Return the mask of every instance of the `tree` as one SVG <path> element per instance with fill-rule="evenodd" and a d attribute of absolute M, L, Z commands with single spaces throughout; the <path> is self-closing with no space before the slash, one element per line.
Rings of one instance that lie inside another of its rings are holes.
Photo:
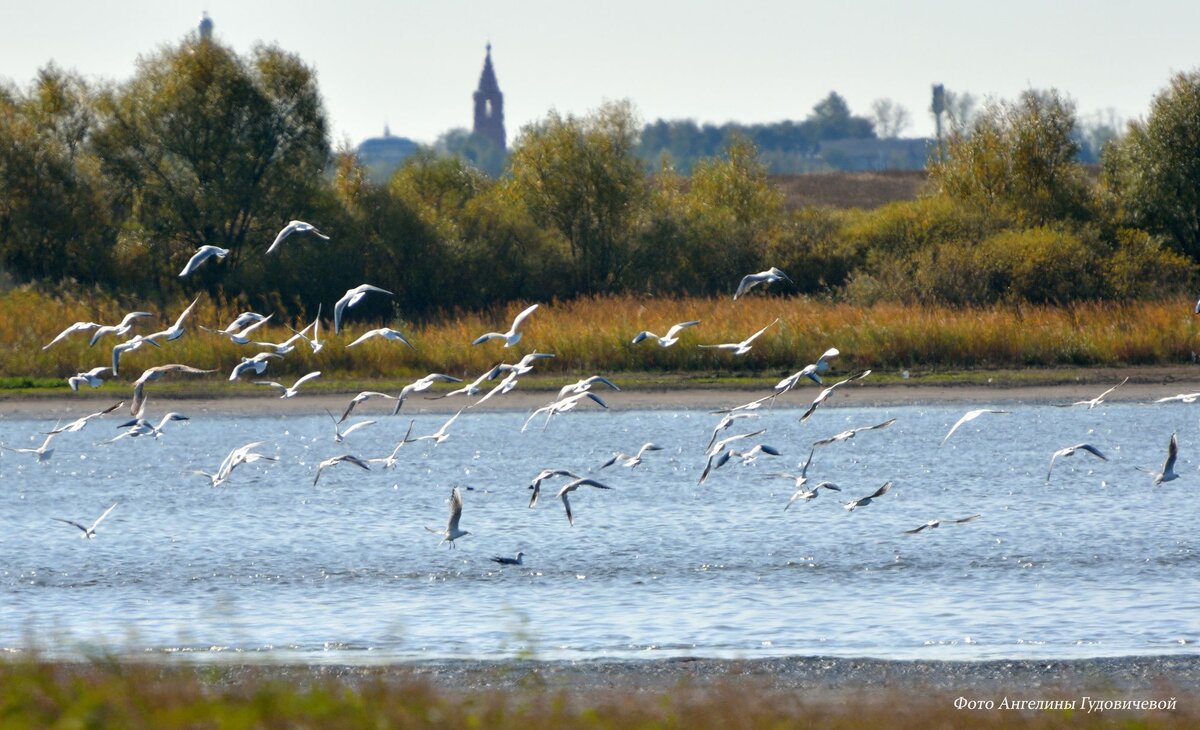
<path fill-rule="evenodd" d="M 577 292 L 588 293 L 612 289 L 630 260 L 634 228 L 646 196 L 646 183 L 641 161 L 635 155 L 638 133 L 637 121 L 628 102 L 609 103 L 583 119 L 551 112 L 544 121 L 523 127 L 512 151 L 511 166 L 514 190 L 539 224 L 551 228 L 566 241 L 574 265 Z"/>
<path fill-rule="evenodd" d="M 27 92 L 11 89 L 0 92 L 0 261 L 14 274 L 24 279 L 70 277 L 85 281 L 98 281 L 107 276 L 116 235 L 113 202 L 90 145 L 96 124 L 91 92 L 82 79 L 50 65 L 42 69 Z"/>
<path fill-rule="evenodd" d="M 1194 259 L 1200 259 L 1200 71 L 1178 73 L 1171 81 L 1169 87 L 1154 98 L 1148 119 L 1131 123 L 1123 140 L 1110 146 L 1103 157 L 1103 183 L 1118 207 L 1118 216 L 1132 225 L 1166 237 L 1178 249 Z"/>
<path fill-rule="evenodd" d="M 492 177 L 497 177 L 503 172 L 507 159 L 506 152 L 488 137 L 475 134 L 464 128 L 456 128 L 443 133 L 434 145 L 434 149 L 442 154 L 461 158 Z"/>
<path fill-rule="evenodd" d="M 952 132 L 947 142 L 944 159 L 930 163 L 930 178 L 936 188 L 950 197 L 995 211 L 998 206 L 1008 208 L 1028 223 L 1038 225 L 1061 219 L 1083 220 L 1088 214 L 1090 193 L 1083 170 L 1077 160 L 1079 146 L 1075 132 L 1074 105 L 1055 91 L 1041 92 L 1031 90 L 1023 93 L 1016 103 L 993 102 L 975 119 L 968 134 Z"/>
<path fill-rule="evenodd" d="M 831 92 L 828 96 L 813 107 L 812 113 L 806 121 L 814 127 L 817 140 L 827 140 L 851 138 L 873 138 L 872 122 L 866 118 L 853 116 L 845 99 L 835 92 Z"/>
<path fill-rule="evenodd" d="M 881 98 L 876 100 L 872 103 L 872 119 L 876 136 L 887 139 L 897 138 L 911 124 L 911 118 L 908 109 L 890 99 Z"/>
<path fill-rule="evenodd" d="M 118 182 L 133 212 L 135 232 L 154 253 L 153 260 L 171 269 L 195 247 L 211 243 L 232 250 L 225 271 L 237 271 L 246 243 L 267 244 L 287 220 L 304 217 L 312 211 L 330 155 L 326 120 L 314 72 L 293 55 L 272 46 L 257 46 L 247 59 L 214 41 L 192 39 L 141 60 L 135 78 L 102 98 L 103 130 L 97 137 L 97 147 L 107 172 Z"/>

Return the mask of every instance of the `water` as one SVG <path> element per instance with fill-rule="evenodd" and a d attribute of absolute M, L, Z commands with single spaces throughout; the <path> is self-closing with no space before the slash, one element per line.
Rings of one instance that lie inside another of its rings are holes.
<path fill-rule="evenodd" d="M 1194 411 L 1185 405 L 1106 404 L 1092 411 L 1006 403 L 1011 415 L 983 415 L 937 446 L 966 406 L 826 407 L 803 425 L 792 407 L 738 422 L 726 435 L 767 427 L 763 440 L 784 453 L 745 466 L 733 460 L 698 487 L 703 447 L 718 417 L 696 410 L 620 410 L 618 397 L 611 412 L 582 410 L 557 417 L 545 431 L 518 432 L 525 412 L 464 413 L 443 445 L 408 444 L 395 471 L 333 467 L 313 486 L 315 463 L 338 453 L 385 456 L 409 424 L 365 404 L 360 410 L 380 422 L 335 445 L 326 414 L 254 416 L 193 412 L 189 424 L 170 424 L 160 442 L 145 438 L 95 446 L 114 432 L 111 418 L 58 438 L 48 463 L 7 451 L 0 459 L 0 647 L 80 655 L 101 650 L 313 662 L 365 662 L 507 655 L 550 659 L 813 655 L 962 659 L 1072 657 L 1193 653 L 1200 634 L 1197 480 L 1200 440 Z M 896 425 L 819 449 L 808 476 L 843 487 L 784 511 L 793 482 L 768 475 L 800 464 L 814 439 L 895 417 Z M 550 465 L 586 472 L 612 486 L 612 491 L 583 488 L 572 495 L 573 528 L 548 484 L 536 509 L 527 509 L 529 479 Z M 230 449 L 260 438 L 280 460 L 241 466 L 223 489 L 184 470 L 214 470 Z M 1132 465 L 1160 467 L 1171 431 L 1179 431 L 1181 480 L 1156 487 Z M 0 444 L 37 446 L 51 423 L 10 417 L 0 421 Z M 453 485 L 463 489 L 465 536 L 450 550 L 424 528 L 444 529 Z M 597 469 L 615 450 L 632 451 L 649 439 L 665 447 L 635 468 Z M 1051 484 L 1044 482 L 1051 451 L 1083 440 L 1098 446 L 1111 461 L 1080 454 L 1057 462 Z M 90 541 L 52 517 L 90 522 L 112 503 L 120 503 Z M 848 513 L 840 503 L 870 493 L 889 479 L 895 488 L 870 505 Z M 932 519 L 978 515 L 979 520 L 909 535 L 902 533 Z M 434 432 L 447 414 L 418 415 L 415 434 Z M 524 567 L 497 567 L 488 557 L 526 552 Z"/>

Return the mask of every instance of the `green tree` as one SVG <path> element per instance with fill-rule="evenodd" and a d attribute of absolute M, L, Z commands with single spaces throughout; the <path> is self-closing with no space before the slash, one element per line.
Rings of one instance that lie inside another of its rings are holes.
<path fill-rule="evenodd" d="M 97 136 L 97 146 L 106 170 L 118 181 L 133 213 L 134 235 L 153 252 L 153 263 L 170 273 L 197 245 L 214 244 L 233 250 L 225 265 L 227 271 L 237 271 L 246 244 L 264 248 L 289 219 L 307 217 L 312 211 L 330 155 L 326 120 L 314 72 L 293 55 L 272 46 L 257 46 L 247 59 L 215 41 L 192 39 L 140 60 L 135 78 L 103 97 L 103 130 Z"/>
<path fill-rule="evenodd" d="M 514 189 L 538 223 L 555 231 L 567 243 L 575 271 L 576 290 L 585 294 L 613 289 L 631 259 L 636 224 L 646 198 L 646 183 L 641 161 L 635 155 L 638 136 L 637 121 L 628 102 L 606 104 L 588 117 L 562 116 L 552 111 L 544 121 L 523 127 L 510 157 Z"/>
<path fill-rule="evenodd" d="M 68 277 L 95 282 L 107 277 L 116 233 L 113 204 L 108 185 L 90 148 L 96 124 L 91 92 L 81 78 L 50 65 L 42 69 L 26 93 L 12 88 L 0 92 L 0 262 L 14 274 L 23 279 L 57 279 Z"/>
<path fill-rule="evenodd" d="M 1154 99 L 1148 119 L 1131 123 L 1124 138 L 1109 146 L 1103 157 L 1103 178 L 1106 189 L 1116 203 L 1118 216 L 1121 221 L 1165 237 L 1181 251 L 1194 259 L 1200 259 L 1200 70 L 1176 74 L 1168 87 Z"/>
<path fill-rule="evenodd" d="M 1037 225 L 1065 219 L 1083 220 L 1089 216 L 1090 193 L 1085 174 L 1077 160 L 1079 146 L 1075 132 L 1074 105 L 1055 91 L 1039 92 L 1030 90 L 1023 93 L 1016 103 L 997 102 L 990 105 L 974 119 L 969 135 L 952 132 L 947 142 L 944 159 L 930 163 L 930 178 L 936 190 L 957 200 L 986 208 L 1009 207 L 1026 223 Z"/>
<path fill-rule="evenodd" d="M 476 135 L 464 128 L 457 128 L 448 131 L 440 136 L 434 146 L 435 150 L 442 154 L 460 158 L 492 177 L 498 177 L 504 170 L 507 159 L 506 151 L 490 139 L 481 135 Z"/>

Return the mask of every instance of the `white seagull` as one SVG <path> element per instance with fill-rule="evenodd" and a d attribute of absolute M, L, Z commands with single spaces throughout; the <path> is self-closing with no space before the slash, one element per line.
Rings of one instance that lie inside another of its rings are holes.
<path fill-rule="evenodd" d="M 610 490 L 612 488 L 590 478 L 577 478 L 563 486 L 556 495 L 562 500 L 564 506 L 569 524 L 573 526 L 573 517 L 568 495 L 582 486 L 590 486 L 601 489 Z"/>
<path fill-rule="evenodd" d="M 184 324 L 194 309 L 200 297 L 197 297 L 180 315 L 172 325 L 165 330 L 149 335 L 145 338 L 154 341 L 164 338 L 167 341 L 172 341 L 181 337 L 185 333 Z"/>
<path fill-rule="evenodd" d="M 213 487 L 222 486 L 230 477 L 234 469 L 238 466 L 245 463 L 253 463 L 260 460 L 277 461 L 277 457 L 262 454 L 254 453 L 253 449 L 265 443 L 265 441 L 256 441 L 234 449 L 223 460 L 215 474 L 192 469 L 191 473 L 205 476 L 209 478 Z"/>
<path fill-rule="evenodd" d="M 408 443 L 413 443 L 415 440 L 410 437 L 416 420 L 410 420 L 410 424 L 405 435 L 396 445 L 390 455 L 383 457 L 368 458 L 367 462 L 372 464 L 377 463 L 382 464 L 385 469 L 394 469 L 398 462 L 396 457 L 403 446 Z"/>
<path fill-rule="evenodd" d="M 405 401 L 411 393 L 425 391 L 432 387 L 434 383 L 438 382 L 461 383 L 463 379 L 448 375 L 439 373 L 431 373 L 403 387 L 397 399 L 397 403 L 392 414 L 397 415 L 401 409 Z"/>
<path fill-rule="evenodd" d="M 626 454 L 622 452 L 614 452 L 614 455 L 599 468 L 606 468 L 621 460 L 621 466 L 630 468 L 638 466 L 642 462 L 644 454 L 649 451 L 654 451 L 663 450 L 663 447 L 657 445 L 651 442 L 647 442 L 633 455 Z"/>
<path fill-rule="evenodd" d="M 1086 443 L 1082 443 L 1071 446 L 1069 446 L 1054 452 L 1050 461 L 1046 479 L 1046 482 L 1049 483 L 1051 475 L 1056 459 L 1060 457 L 1069 457 L 1081 450 L 1092 454 L 1102 460 L 1107 461 L 1107 457 L 1095 447 Z"/>
<path fill-rule="evenodd" d="M 370 470 L 369 464 L 358 457 L 348 454 L 344 454 L 338 456 L 332 457 L 319 463 L 316 472 L 313 484 L 315 488 L 323 472 L 328 468 L 341 463 L 350 463 L 365 470 Z"/>
<path fill-rule="evenodd" d="M 1145 467 L 1135 467 L 1139 470 L 1152 475 L 1154 478 L 1153 484 L 1157 485 L 1180 478 L 1174 470 L 1178 452 L 1178 448 L 1177 435 L 1173 433 L 1169 442 L 1168 449 L 1168 454 L 1160 471 L 1155 471 Z"/>
<path fill-rule="evenodd" d="M 380 398 L 396 400 L 398 396 L 393 396 L 385 393 L 374 391 L 363 391 L 353 397 L 347 406 L 340 419 L 337 419 L 337 423 L 342 423 L 352 414 L 357 405 L 372 398 Z"/>
<path fill-rule="evenodd" d="M 333 421 L 335 430 L 334 443 L 341 443 L 347 436 L 360 429 L 375 424 L 375 420 L 360 421 L 353 424 L 343 431 L 340 427 L 340 423 L 327 409 L 326 412 Z"/>
<path fill-rule="evenodd" d="M 857 507 L 866 506 L 870 504 L 874 499 L 882 496 L 888 492 L 892 486 L 892 482 L 888 481 L 872 494 L 868 496 L 847 502 L 843 506 L 847 511 L 852 511 Z"/>
<path fill-rule="evenodd" d="M 102 325 L 92 322 L 84 322 L 80 321 L 69 326 L 63 330 L 47 344 L 42 347 L 42 350 L 46 350 L 64 339 L 70 335 L 79 332 L 84 332 L 101 327 Z"/>
<path fill-rule="evenodd" d="M 289 387 L 277 382 L 271 381 L 253 381 L 253 384 L 273 387 L 281 391 L 280 399 L 295 397 L 298 393 L 300 388 L 305 382 L 321 377 L 321 371 L 313 371 L 301 377 L 295 381 L 293 385 Z"/>
<path fill-rule="evenodd" d="M 458 488 L 453 487 L 450 499 L 450 517 L 446 529 L 441 531 L 426 527 L 428 531 L 443 536 L 442 543 L 449 543 L 449 548 L 454 548 L 454 541 L 459 538 L 471 533 L 461 530 L 459 526 L 462 514 L 463 504 L 461 493 Z"/>
<path fill-rule="evenodd" d="M 823 381 L 820 375 L 829 369 L 828 360 L 841 354 L 837 348 L 830 348 L 824 352 L 816 362 L 805 366 L 804 368 L 781 380 L 773 387 L 777 395 L 781 395 L 795 387 L 802 378 L 807 378 L 819 385 L 823 385 Z"/>
<path fill-rule="evenodd" d="M 746 355 L 752 349 L 752 342 L 764 333 L 770 327 L 781 320 L 777 319 L 741 342 L 707 345 L 699 345 L 700 348 L 730 350 L 736 356 Z"/>
<path fill-rule="evenodd" d="M 152 317 L 153 313 L 137 311 L 129 313 L 125 315 L 119 324 L 115 325 L 103 325 L 98 327 L 89 341 L 89 347 L 94 345 L 101 338 L 109 334 L 114 334 L 121 338 L 130 332 L 132 328 L 133 323 L 136 319 L 146 317 Z"/>
<path fill-rule="evenodd" d="M 493 332 L 486 333 L 473 340 L 472 345 L 477 345 L 491 340 L 498 339 L 504 340 L 506 347 L 510 347 L 518 343 L 522 336 L 520 329 L 525 320 L 540 306 L 537 304 L 533 304 L 521 312 L 515 317 L 509 330 L 503 333 Z"/>
<path fill-rule="evenodd" d="M 601 383 L 608 386 L 611 390 L 618 391 L 622 390 L 617 385 L 605 377 L 598 375 L 594 375 L 587 378 L 582 379 L 573 384 L 569 384 L 562 387 L 559 392 L 557 397 L 558 401 L 572 394 L 582 394 L 590 390 L 592 386 L 597 383 Z"/>
<path fill-rule="evenodd" d="M 553 416 L 572 410 L 584 398 L 590 399 L 603 408 L 608 409 L 607 404 L 597 395 L 587 390 L 555 401 L 534 411 L 527 419 L 521 428 L 521 432 L 525 432 L 533 419 L 542 413 L 546 413 L 547 417 L 543 429 L 547 427 L 550 420 Z"/>
<path fill-rule="evenodd" d="M 247 311 L 238 315 L 230 324 L 220 331 L 221 334 L 230 334 L 241 330 L 251 324 L 267 319 L 267 316 L 262 315 L 252 311 Z"/>
<path fill-rule="evenodd" d="M 252 370 L 257 375 L 264 374 L 270 358 L 282 359 L 281 355 L 275 353 L 261 352 L 249 358 L 243 357 L 238 365 L 234 367 L 229 378 L 230 382 L 236 381 L 241 375 Z"/>
<path fill-rule="evenodd" d="M 77 391 L 81 385 L 87 385 L 94 389 L 100 387 L 104 382 L 100 376 L 106 372 L 112 371 L 110 366 L 100 366 L 87 371 L 78 373 L 66 380 L 73 391 Z"/>
<path fill-rule="evenodd" d="M 368 293 L 375 292 L 395 296 L 392 292 L 383 289 L 369 284 L 362 284 L 360 286 L 350 289 L 336 302 L 334 313 L 335 334 L 339 334 L 341 323 L 345 310 L 358 304 Z"/>
<path fill-rule="evenodd" d="M 261 347 L 270 348 L 276 353 L 282 355 L 289 354 L 295 350 L 298 342 L 302 340 L 312 342 L 303 334 L 293 330 L 294 334 L 286 340 L 280 343 L 276 343 L 260 341 L 254 341 L 253 344 Z"/>
<path fill-rule="evenodd" d="M 552 477 L 565 476 L 574 479 L 581 479 L 584 478 L 568 470 L 562 469 L 544 469 L 533 479 L 528 487 L 532 492 L 531 498 L 528 507 L 531 508 L 535 507 L 538 501 L 540 493 L 540 486 L 543 481 Z"/>
<path fill-rule="evenodd" d="M 815 411 L 820 406 L 834 393 L 836 389 L 850 382 L 864 378 L 871 374 L 872 371 L 868 369 L 862 372 L 835 383 L 822 390 L 800 418 L 800 422 L 805 422 Z"/>
<path fill-rule="evenodd" d="M 346 346 L 347 348 L 354 347 L 370 339 L 378 337 L 388 340 L 400 342 L 415 351 L 416 349 L 406 337 L 400 331 L 386 327 L 382 327 L 368 331 Z"/>
<path fill-rule="evenodd" d="M 167 364 L 146 369 L 134 384 L 133 398 L 131 404 L 131 414 L 136 417 L 140 415 L 144 407 L 146 397 L 144 390 L 145 384 L 160 379 L 168 373 L 179 372 L 193 374 L 202 374 L 215 372 L 215 370 L 205 370 L 182 364 Z"/>
<path fill-rule="evenodd" d="M 427 396 L 431 399 L 439 399 L 462 394 L 470 396 L 476 395 L 482 390 L 481 386 L 486 381 L 494 380 L 502 370 L 498 364 L 482 374 L 473 382 L 439 396 Z"/>
<path fill-rule="evenodd" d="M 847 430 L 830 437 L 814 442 L 814 447 L 819 446 L 823 446 L 853 438 L 859 433 L 873 430 L 882 429 L 889 427 L 895 423 L 896 419 L 892 418 L 882 423 L 871 426 L 861 427 Z"/>
<path fill-rule="evenodd" d="M 330 240 L 329 236 L 324 234 L 311 224 L 298 220 L 292 220 L 279 232 L 271 245 L 266 252 L 268 254 L 275 250 L 284 240 L 294 233 L 311 233 L 325 240 Z"/>
<path fill-rule="evenodd" d="M 747 275 L 742 279 L 733 296 L 734 300 L 759 284 L 764 283 L 773 283 L 779 281 L 786 281 L 793 283 L 791 279 L 781 270 L 775 267 L 773 267 L 768 270 L 754 274 Z"/>
<path fill-rule="evenodd" d="M 229 253 L 229 249 L 224 249 L 214 245 L 203 245 L 194 253 L 178 276 L 185 277 L 191 274 L 201 265 L 214 256 L 221 262 Z"/>
<path fill-rule="evenodd" d="M 74 526 L 82 531 L 81 539 L 91 539 L 95 537 L 96 533 L 96 528 L 100 523 L 117 506 L 116 502 L 106 510 L 88 527 L 71 520 L 56 517 L 52 519 Z"/>
<path fill-rule="evenodd" d="M 684 329 L 700 324 L 701 320 L 693 320 L 674 324 L 667 332 L 665 336 L 660 336 L 648 331 L 643 331 L 637 334 L 631 342 L 631 344 L 636 345 L 647 339 L 652 339 L 656 341 L 660 347 L 666 348 L 678 343 L 679 335 Z"/>
<path fill-rule="evenodd" d="M 1160 403 L 1173 402 L 1177 401 L 1190 404 L 1196 402 L 1200 397 L 1200 392 L 1194 393 L 1180 394 L 1172 396 L 1160 398 L 1154 401 L 1155 404 Z"/>
<path fill-rule="evenodd" d="M 244 345 L 252 342 L 251 333 L 258 328 L 266 324 L 273 316 L 272 314 L 255 321 L 247 325 L 239 331 L 233 331 L 229 332 L 220 330 L 216 330 L 201 326 L 205 331 L 223 335 L 227 337 L 235 344 Z M 276 347 L 274 344 L 269 346 Z"/>
<path fill-rule="evenodd" d="M 730 412 L 724 416 L 718 424 L 713 430 L 709 441 L 705 449 L 706 454 L 709 452 L 716 440 L 718 434 L 722 431 L 727 429 L 732 425 L 734 421 L 743 418 L 748 418 L 757 417 L 758 413 L 748 412 Z"/>
<path fill-rule="evenodd" d="M 523 557 L 525 553 L 519 550 L 514 558 L 509 557 L 495 556 L 489 559 L 500 565 L 512 565 L 519 566 L 523 565 Z"/>
<path fill-rule="evenodd" d="M 162 348 L 157 342 L 149 337 L 139 335 L 135 335 L 132 339 L 114 346 L 112 353 L 112 371 L 114 376 L 119 374 L 118 368 L 120 359 L 124 353 L 134 351 L 147 344 Z"/>
<path fill-rule="evenodd" d="M 979 518 L 981 514 L 976 514 L 968 517 L 946 520 L 937 519 L 931 520 L 913 529 L 902 531 L 906 534 L 916 534 L 928 529 L 935 529 L 944 524 L 963 524 Z"/>
<path fill-rule="evenodd" d="M 1119 387 L 1125 384 L 1129 379 L 1127 376 L 1122 382 L 1108 389 L 1094 398 L 1083 400 L 1068 404 L 1057 404 L 1061 407 L 1069 407 L 1082 405 L 1086 405 L 1089 411 L 1104 402 L 1104 398 Z"/>
<path fill-rule="evenodd" d="M 55 435 L 61 433 L 71 433 L 76 432 L 84 428 L 91 419 L 106 415 L 116 410 L 125 404 L 121 401 L 99 412 L 93 413 L 75 420 L 64 426 L 57 427 L 45 435 Z"/>
<path fill-rule="evenodd" d="M 426 436 L 417 437 L 414 441 L 427 440 L 433 440 L 436 446 L 449 438 L 448 429 L 461 414 L 463 409 L 461 409 L 451 417 L 434 433 Z"/>
<path fill-rule="evenodd" d="M 19 453 L 27 453 L 36 455 L 38 463 L 43 463 L 49 460 L 55 450 L 49 446 L 57 435 L 57 432 L 49 432 L 41 446 L 37 448 L 0 446 L 0 448 Z"/>
<path fill-rule="evenodd" d="M 940 445 L 943 445 L 958 428 L 964 424 L 982 415 L 990 413 L 993 414 L 1008 414 L 1008 411 L 991 409 L 978 409 L 969 411 L 960 418 L 951 428 L 942 441 Z"/>
<path fill-rule="evenodd" d="M 189 421 L 188 417 L 176 412 L 169 412 L 162 417 L 157 425 L 152 424 L 146 419 L 139 417 L 132 421 L 119 425 L 129 429 L 103 444 L 111 444 L 123 438 L 135 438 L 152 434 L 156 440 L 161 438 L 165 425 L 171 421 Z"/>

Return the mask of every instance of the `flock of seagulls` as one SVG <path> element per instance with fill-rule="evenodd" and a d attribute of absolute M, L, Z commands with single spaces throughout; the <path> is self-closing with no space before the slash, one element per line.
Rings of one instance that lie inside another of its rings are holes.
<path fill-rule="evenodd" d="M 785 449 L 764 441 L 765 426 L 722 436 L 770 411 L 778 398 L 811 384 L 822 387 L 798 420 L 805 423 L 840 388 L 870 376 L 870 369 L 855 373 L 826 386 L 824 376 L 841 351 L 831 346 L 812 362 L 779 381 L 770 392 L 747 403 L 712 412 L 720 416 L 702 452 L 703 464 L 698 484 L 703 484 L 728 463 L 746 465 L 783 456 Z M 435 432 L 413 437 L 414 420 L 388 455 L 370 458 L 350 453 L 335 454 L 318 462 L 312 472 L 314 488 L 329 469 L 346 464 L 368 472 L 375 465 L 389 470 L 397 466 L 399 453 L 406 445 L 430 440 L 435 447 L 450 438 L 456 422 L 467 410 L 512 391 L 526 374 L 555 354 L 533 351 L 511 363 L 499 362 L 466 384 L 431 398 L 477 398 L 458 409 Z M 272 360 L 283 358 L 299 347 L 308 346 L 315 355 L 322 349 L 319 308 L 315 320 L 281 344 L 255 341 L 255 332 L 274 316 L 245 311 L 224 328 L 198 328 L 240 344 L 266 348 L 242 359 L 227 378 L 232 382 L 249 372 L 262 376 Z M 126 430 L 102 444 L 149 436 L 161 440 L 169 423 L 188 420 L 188 416 L 171 411 L 155 422 L 146 418 L 149 385 L 172 374 L 212 374 L 213 370 L 174 362 L 145 369 L 133 383 L 129 421 L 120 425 Z M 409 397 L 432 390 L 436 384 L 462 384 L 468 378 L 432 372 L 403 387 L 398 394 L 366 390 L 352 397 L 339 418 L 329 412 L 335 444 L 343 444 L 350 435 L 377 423 L 376 419 L 346 423 L 359 405 L 375 400 L 393 401 L 392 415 L 398 414 Z M 164 331 L 134 336 L 112 347 L 111 365 L 84 370 L 67 380 L 72 389 L 102 387 L 106 372 L 117 378 L 121 357 L 148 345 L 158 349 L 186 334 L 198 297 Z M 890 428 L 895 418 L 880 423 L 859 426 L 813 441 L 799 472 L 777 471 L 769 476 L 791 480 L 795 490 L 781 509 L 815 500 L 822 491 L 842 493 L 842 488 L 830 481 L 810 482 L 809 475 L 817 450 L 854 439 L 861 434 Z M 534 410 L 523 423 L 523 432 L 540 417 L 542 431 L 556 418 L 586 404 L 606 410 L 610 407 L 595 389 L 621 390 L 619 386 L 604 375 L 594 375 L 564 386 L 550 402 Z M 555 495 L 562 503 L 569 526 L 576 525 L 570 495 L 585 487 L 604 492 L 616 491 L 612 486 L 567 468 L 553 467 L 540 470 L 530 483 L 528 508 L 536 508 L 543 485 L 558 481 Z M 278 460 L 277 456 L 256 451 L 267 442 L 255 441 L 231 450 L 215 471 L 192 470 L 187 473 L 205 477 L 213 488 L 228 484 L 236 468 L 244 464 Z M 148 312 L 130 312 L 116 326 L 77 321 L 57 334 L 43 349 L 47 349 L 78 333 L 90 332 L 93 345 L 106 335 L 128 336 L 137 322 L 154 316 Z M 3 446 L 5 450 L 34 455 L 39 463 L 51 458 L 56 437 L 77 431 L 123 406 L 122 402 L 49 431 L 39 448 Z M 475 347 L 501 341 L 505 350 L 521 343 L 524 327 L 540 306 L 534 303 L 517 314 L 506 332 L 485 332 L 470 342 Z M 449 516 L 445 529 L 426 528 L 449 547 L 471 533 L 461 527 L 465 503 L 459 487 L 453 486 L 449 500 Z M 333 306 L 334 333 L 341 333 L 345 312 L 371 294 L 392 296 L 386 289 L 366 284 L 348 290 Z M 628 341 L 631 347 L 652 339 L 662 348 L 674 346 L 702 321 L 696 319 L 675 323 L 662 336 L 643 330 Z M 594 467 L 597 471 L 618 465 L 632 470 L 665 448 L 649 440 L 633 453 L 613 452 L 610 459 Z M 774 268 L 742 278 L 733 296 L 737 300 L 758 285 L 792 281 L 780 269 Z M 1176 467 L 1178 439 L 1172 434 L 1166 459 L 1158 471 L 1140 466 L 1158 485 L 1179 478 Z M 749 353 L 754 342 L 781 321 L 776 319 L 740 342 L 696 345 L 740 356 Z M 368 330 L 346 345 L 352 348 L 375 338 L 417 349 L 401 331 L 382 327 Z M 279 398 L 296 398 L 304 385 L 322 376 L 313 370 L 289 385 L 267 379 L 252 382 L 279 391 Z M 1056 461 L 1082 451 L 1104 462 L 1108 459 L 1096 446 L 1083 442 L 1053 451 L 1045 479 L 1049 483 Z M 290 221 L 266 251 L 270 254 L 292 235 L 309 234 L 327 240 L 327 235 L 304 221 Z M 229 251 L 212 246 L 198 248 L 180 275 L 186 277 L 210 259 L 223 260 Z M 874 491 L 841 504 L 847 512 L 859 510 L 886 496 L 894 487 L 890 479 Z M 963 425 L 985 415 L 1005 415 L 1009 411 L 974 408 L 957 420 L 938 446 L 944 445 Z M 968 524 L 982 515 L 951 519 L 933 519 L 903 533 L 916 534 L 947 524 Z M 97 526 L 114 510 L 115 503 L 90 525 L 54 517 L 81 530 L 84 538 L 95 538 Z M 1063 406 L 1085 405 L 1092 410 L 1126 380 L 1095 397 Z M 525 553 L 519 550 L 514 557 L 491 557 L 498 566 L 523 566 Z M 1157 402 L 1196 401 L 1200 392 L 1163 398 Z"/>

